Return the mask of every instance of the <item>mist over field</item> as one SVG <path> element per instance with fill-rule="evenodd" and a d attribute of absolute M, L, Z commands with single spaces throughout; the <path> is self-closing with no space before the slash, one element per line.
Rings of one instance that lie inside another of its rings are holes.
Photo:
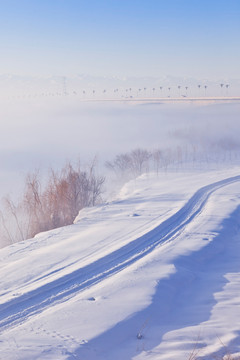
<path fill-rule="evenodd" d="M 3 195 L 7 192 L 15 192 L 19 185 L 19 181 L 28 172 L 38 168 L 47 170 L 50 166 L 56 168 L 63 165 L 67 160 L 76 161 L 80 159 L 85 164 L 96 155 L 98 158 L 100 167 L 103 168 L 105 161 L 110 160 L 118 153 L 127 152 L 137 148 L 144 148 L 148 149 L 174 147 L 179 145 L 200 146 L 207 149 L 214 145 L 217 149 L 236 150 L 240 145 L 239 103 L 205 103 L 201 105 L 188 102 L 183 104 L 170 103 L 144 104 L 116 103 L 112 102 L 104 103 L 82 103 L 73 98 L 54 99 L 30 100 L 11 102 L 7 102 L 0 109 L 0 140 L 1 187 L 0 194 Z"/>

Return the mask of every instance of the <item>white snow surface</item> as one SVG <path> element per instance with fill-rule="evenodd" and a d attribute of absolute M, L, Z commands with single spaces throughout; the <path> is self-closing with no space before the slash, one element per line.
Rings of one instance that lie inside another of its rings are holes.
<path fill-rule="evenodd" d="M 240 169 L 236 167 L 231 169 L 210 171 L 171 172 L 164 174 L 148 174 L 126 183 L 114 200 L 100 206 L 82 210 L 73 225 L 42 233 L 32 239 L 0 249 L 0 359 L 13 360 L 75 360 L 152 360 L 189 359 L 192 352 L 206 359 L 229 352 L 236 354 L 240 353 Z"/>

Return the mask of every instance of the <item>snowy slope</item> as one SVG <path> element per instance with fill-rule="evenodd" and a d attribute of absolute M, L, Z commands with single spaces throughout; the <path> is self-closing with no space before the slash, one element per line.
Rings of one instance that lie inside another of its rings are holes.
<path fill-rule="evenodd" d="M 49 359 L 54 360 L 69 359 L 127 359 L 187 359 L 195 346 L 202 357 L 220 351 L 226 351 L 225 344 L 234 353 L 240 352 L 240 229 L 240 172 L 238 168 L 221 171 L 189 172 L 145 175 L 125 185 L 116 199 L 104 205 L 81 211 L 74 225 L 40 234 L 33 239 L 10 246 L 0 251 L 0 267 L 1 271 L 0 294 L 0 359 Z"/>

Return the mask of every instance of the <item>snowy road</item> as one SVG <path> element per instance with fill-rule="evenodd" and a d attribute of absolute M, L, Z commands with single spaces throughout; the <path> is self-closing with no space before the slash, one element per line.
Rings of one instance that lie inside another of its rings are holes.
<path fill-rule="evenodd" d="M 129 243 L 118 250 L 94 262 L 67 275 L 60 276 L 55 280 L 23 295 L 18 296 L 14 299 L 6 302 L 0 305 L 0 326 L 3 330 L 6 327 L 15 326 L 18 322 L 22 323 L 26 319 L 33 315 L 42 311 L 47 307 L 57 302 L 63 301 L 78 292 L 87 288 L 125 268 L 141 258 L 150 252 L 156 247 L 174 239 L 177 234 L 201 212 L 209 196 L 215 191 L 224 186 L 240 181 L 240 176 L 236 176 L 209 185 L 199 189 L 189 201 L 175 214 L 151 231 Z"/>

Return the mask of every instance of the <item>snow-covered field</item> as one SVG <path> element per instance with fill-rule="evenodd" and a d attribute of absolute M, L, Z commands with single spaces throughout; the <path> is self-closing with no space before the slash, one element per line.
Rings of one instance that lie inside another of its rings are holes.
<path fill-rule="evenodd" d="M 144 175 L 126 184 L 115 198 L 103 205 L 81 211 L 74 225 L 39 234 L 33 239 L 4 248 L 0 252 L 1 277 L 0 282 L 0 359 L 13 360 L 74 360 L 143 360 L 188 359 L 192 351 L 196 350 L 198 356 L 205 357 L 224 354 L 228 351 L 235 355 L 240 352 L 240 168 L 234 167 L 226 170 L 170 172 L 157 176 L 153 174 Z"/>

